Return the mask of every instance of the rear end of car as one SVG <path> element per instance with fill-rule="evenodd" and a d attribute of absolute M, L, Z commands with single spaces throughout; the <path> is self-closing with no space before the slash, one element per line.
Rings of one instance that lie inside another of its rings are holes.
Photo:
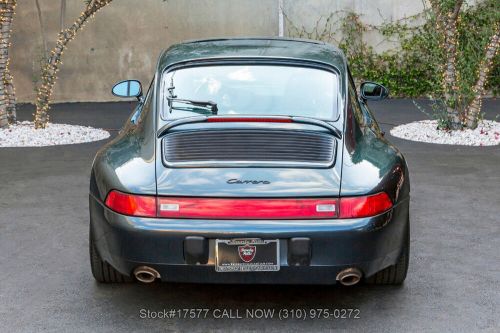
<path fill-rule="evenodd" d="M 345 82 L 337 68 L 296 62 L 272 64 L 266 58 L 261 64 L 240 59 L 238 63 L 191 64 L 166 69 L 158 83 L 156 122 L 154 137 L 155 193 L 135 193 L 111 187 L 102 203 L 90 198 L 91 233 L 95 234 L 95 252 L 118 273 L 144 282 L 161 281 L 205 283 L 323 284 L 354 284 L 396 263 L 402 255 L 407 227 L 408 205 L 399 203 L 392 193 L 379 187 L 361 195 L 342 195 L 345 147 Z M 326 100 L 320 86 L 305 88 L 308 82 L 303 73 L 291 89 L 299 96 L 293 103 L 293 94 L 276 91 L 281 84 L 262 86 L 265 75 L 272 75 L 273 65 L 288 71 L 308 69 L 310 75 L 327 74 L 330 81 Z M 184 98 L 190 90 L 199 92 L 187 104 Z M 284 103 L 271 105 L 278 95 L 284 93 Z M 252 98 L 246 101 L 240 91 L 252 91 Z M 200 87 L 191 87 L 187 82 L 201 82 Z M 227 82 L 220 78 L 228 78 L 233 83 L 224 88 Z M 303 99 L 310 102 L 296 107 Z M 326 113 L 314 113 L 326 108 Z"/>
<path fill-rule="evenodd" d="M 113 237 L 106 252 L 116 256 L 108 258 L 115 268 L 124 273 L 147 267 L 154 269 L 163 281 L 215 283 L 333 284 L 339 277 L 339 273 L 347 270 L 352 273 L 347 281 L 357 282 L 356 275 L 370 275 L 393 263 L 400 253 L 406 211 L 403 206 L 394 207 L 386 192 L 356 197 L 339 197 L 341 170 L 337 163 L 341 158 L 341 140 L 316 125 L 273 123 L 269 117 L 260 122 L 253 118 L 251 123 L 224 118 L 228 122 L 208 124 L 185 124 L 159 139 L 157 154 L 162 157 L 157 163 L 157 196 L 145 196 L 114 192 L 107 195 L 106 207 L 96 206 L 104 220 L 95 223 L 108 229 L 101 232 Z M 200 168 L 199 163 L 210 157 L 212 165 Z M 240 155 L 245 152 L 251 156 L 246 162 Z M 251 163 L 253 167 L 237 166 L 241 163 Z"/>

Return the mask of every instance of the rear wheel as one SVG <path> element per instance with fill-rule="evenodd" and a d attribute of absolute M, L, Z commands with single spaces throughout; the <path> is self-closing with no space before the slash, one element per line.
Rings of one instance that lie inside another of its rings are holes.
<path fill-rule="evenodd" d="M 409 257 L 410 239 L 409 226 L 406 232 L 406 237 L 404 246 L 403 251 L 396 264 L 388 267 L 378 272 L 372 276 L 366 279 L 366 283 L 370 284 L 385 285 L 399 285 L 403 283 L 407 275 L 408 268 L 409 264 Z"/>
<path fill-rule="evenodd" d="M 110 265 L 106 262 L 102 260 L 95 246 L 93 238 L 92 233 L 90 233 L 89 240 L 89 245 L 90 259 L 91 269 L 93 276 L 98 282 L 105 283 L 116 283 L 131 282 L 132 279 L 120 273 Z"/>

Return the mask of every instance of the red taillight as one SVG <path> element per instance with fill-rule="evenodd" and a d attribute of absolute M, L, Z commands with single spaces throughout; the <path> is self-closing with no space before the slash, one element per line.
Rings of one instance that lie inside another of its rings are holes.
<path fill-rule="evenodd" d="M 164 197 L 159 197 L 129 194 L 113 190 L 108 195 L 105 201 L 105 205 L 117 213 L 133 216 L 148 217 L 179 218 L 230 219 L 307 219 L 360 218 L 378 215 L 392 208 L 392 202 L 388 195 L 384 192 L 369 196 L 351 197 L 343 197 L 339 199 L 234 199 L 212 198 Z"/>
<path fill-rule="evenodd" d="M 262 118 L 257 117 L 251 118 L 253 117 L 236 117 L 230 116 L 232 117 L 218 118 L 209 118 L 208 117 L 207 122 L 263 122 L 284 123 L 291 123 L 293 119 L 289 118 L 284 118 L 260 117 Z"/>
<path fill-rule="evenodd" d="M 118 191 L 112 190 L 108 195 L 105 201 L 106 206 L 118 213 L 126 215 L 146 217 L 157 217 L 156 208 L 157 208 L 156 201 L 156 197 L 152 196 L 135 195 L 123 193 Z"/>
<path fill-rule="evenodd" d="M 158 200 L 158 213 L 159 217 L 173 218 L 196 218 L 219 219 L 316 219 L 333 218 L 337 217 L 336 208 L 337 199 L 224 199 L 202 198 L 192 198 L 160 197 Z"/>
<path fill-rule="evenodd" d="M 368 196 L 352 197 L 344 197 L 340 199 L 339 218 L 359 218 L 373 216 L 380 214 L 392 208 L 392 202 L 388 195 L 384 192 L 382 192 L 377 194 Z"/>

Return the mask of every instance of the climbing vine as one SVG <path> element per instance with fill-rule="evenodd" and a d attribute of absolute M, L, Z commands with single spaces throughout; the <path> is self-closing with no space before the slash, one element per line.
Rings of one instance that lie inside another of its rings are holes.
<path fill-rule="evenodd" d="M 337 11 L 318 19 L 314 27 L 309 29 L 298 25 L 286 16 L 288 34 L 292 37 L 306 38 L 320 40 L 338 45 L 347 56 L 353 76 L 358 81 L 368 80 L 380 82 L 389 88 L 393 97 L 405 97 L 437 96 L 442 93 L 442 65 L 445 60 L 445 54 L 440 46 L 441 38 L 437 28 L 436 14 L 427 7 L 422 13 L 396 21 L 386 22 L 376 26 L 363 23 L 361 15 L 347 11 Z M 466 7 L 462 10 L 457 24 L 458 34 L 458 46 L 456 64 L 459 69 L 458 90 L 468 103 L 472 98 L 472 89 L 477 78 L 477 69 L 484 55 L 484 51 L 494 30 L 495 24 L 500 18 L 500 8 L 497 0 L 486 0 L 474 6 Z M 497 52 L 493 60 L 493 65 L 488 75 L 486 90 L 497 97 L 500 92 L 500 56 Z M 385 43 L 394 46 L 381 52 L 377 52 L 365 40 L 368 33 L 371 38 L 375 33 Z"/>

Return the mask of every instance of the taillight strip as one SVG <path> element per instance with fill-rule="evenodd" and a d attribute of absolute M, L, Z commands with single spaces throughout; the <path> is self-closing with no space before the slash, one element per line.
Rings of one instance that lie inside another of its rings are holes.
<path fill-rule="evenodd" d="M 333 198 L 280 199 L 276 198 L 260 199 L 246 198 L 242 199 L 224 198 L 160 197 L 130 194 L 112 190 L 108 195 L 105 201 L 105 205 L 115 212 L 125 215 L 143 217 L 208 219 L 330 219 L 338 218 L 345 219 L 368 217 L 381 214 L 392 208 L 393 204 L 388 195 L 384 192 L 366 196 Z"/>
<path fill-rule="evenodd" d="M 196 218 L 219 219 L 316 219 L 335 218 L 337 215 L 336 209 L 337 199 L 229 199 L 213 198 L 189 198 L 167 197 L 158 197 L 159 208 L 158 213 L 159 217 L 174 218 Z"/>

